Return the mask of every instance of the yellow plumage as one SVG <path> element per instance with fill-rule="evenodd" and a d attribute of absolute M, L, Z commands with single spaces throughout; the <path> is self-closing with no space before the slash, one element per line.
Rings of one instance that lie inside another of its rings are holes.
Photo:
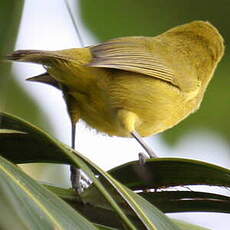
<path fill-rule="evenodd" d="M 202 100 L 204 93 L 217 65 L 224 53 L 223 39 L 216 28 L 207 22 L 197 21 L 171 29 L 160 35 L 153 37 L 127 37 L 114 39 L 91 47 L 70 49 L 57 51 L 45 51 L 25 50 L 17 51 L 8 56 L 10 60 L 39 63 L 46 67 L 47 73 L 30 80 L 39 81 L 57 86 L 63 85 L 65 92 L 69 114 L 74 122 L 81 118 L 92 127 L 111 136 L 130 136 L 130 133 L 136 131 L 142 136 L 149 136 L 163 131 L 174 126 L 198 108 Z"/>

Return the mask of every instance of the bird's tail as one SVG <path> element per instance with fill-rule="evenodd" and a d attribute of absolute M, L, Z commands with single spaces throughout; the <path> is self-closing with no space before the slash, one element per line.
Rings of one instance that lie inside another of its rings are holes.
<path fill-rule="evenodd" d="M 58 88 L 59 83 L 66 86 L 70 88 L 77 88 L 88 87 L 86 86 L 91 80 L 92 76 L 90 68 L 85 67 L 84 64 L 89 62 L 87 61 L 91 58 L 89 50 L 84 48 L 72 48 L 74 49 L 69 49 L 54 51 L 32 50 L 19 50 L 12 53 L 7 56 L 8 61 L 9 60 L 23 62 L 28 62 L 40 64 L 46 68 L 47 72 L 44 74 L 28 79 L 31 81 L 35 81 L 49 84 Z"/>
<path fill-rule="evenodd" d="M 54 62 L 68 60 L 68 57 L 65 56 L 55 51 L 51 51 L 35 50 L 18 50 L 6 56 L 7 59 L 10 60 L 22 62 L 29 62 L 36 63 L 40 64 L 47 65 L 54 63 Z"/>

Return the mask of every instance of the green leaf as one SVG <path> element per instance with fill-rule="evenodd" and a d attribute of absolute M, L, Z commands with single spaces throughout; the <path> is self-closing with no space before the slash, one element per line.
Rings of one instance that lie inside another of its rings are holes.
<path fill-rule="evenodd" d="M 211 193 L 200 192 L 186 191 L 161 191 L 159 192 L 139 192 L 138 194 L 146 200 L 155 205 L 159 209 L 165 213 L 176 212 L 213 212 L 230 213 L 230 197 L 225 196 Z M 76 198 L 75 192 L 71 189 L 67 189 L 55 187 L 50 185 L 46 185 L 46 187 L 68 203 L 73 207 L 76 207 L 77 211 L 81 204 L 81 200 Z M 105 218 L 105 222 L 107 219 L 106 214 L 107 212 L 109 217 L 108 209 L 109 210 L 108 206 L 102 204 L 103 201 L 100 200 L 97 205 L 94 201 L 95 206 L 93 207 L 96 209 L 104 209 L 100 211 L 102 212 L 104 211 L 103 215 Z M 98 200 L 96 191 L 93 196 L 95 200 Z M 87 213 L 84 215 L 87 216 Z"/>
<path fill-rule="evenodd" d="M 10 135 L 16 135 L 17 137 L 15 142 L 27 146 L 28 140 L 24 139 L 26 135 L 33 138 L 29 142 L 32 144 L 29 158 L 33 161 L 34 149 L 35 149 L 36 162 L 45 162 L 51 159 L 55 162 L 75 163 L 87 173 L 99 188 L 100 192 L 103 193 L 103 202 L 112 204 L 113 208 L 120 212 L 122 218 L 126 219 L 125 215 L 122 210 L 119 211 L 119 207 L 115 202 L 124 203 L 123 199 L 130 204 L 134 212 L 140 212 L 142 209 L 141 205 L 136 201 L 134 197 L 127 195 L 127 191 L 118 183 L 114 181 L 111 177 L 81 155 L 79 159 L 73 160 L 76 156 L 72 154 L 72 150 L 61 144 L 56 140 L 51 138 L 45 133 L 25 122 L 9 115 L 1 113 L 2 125 L 4 129 L 18 129 L 22 132 L 28 133 L 27 135 L 11 134 Z M 137 189 L 156 188 L 166 186 L 189 184 L 202 178 L 202 173 L 206 176 L 207 172 L 209 177 L 205 176 L 202 179 L 206 179 L 202 183 L 211 181 L 214 185 L 229 185 L 229 170 L 201 162 L 182 159 L 173 159 L 162 158 L 158 159 L 150 159 L 142 168 L 137 162 L 133 162 L 123 165 L 112 170 L 111 171 L 119 180 L 133 189 Z M 20 157 L 20 162 L 27 161 L 28 156 L 22 154 L 24 150 L 17 154 L 18 151 L 15 147 L 13 158 L 16 163 L 18 163 L 15 157 L 16 156 Z M 9 135 L 5 135 L 8 139 L 8 150 L 6 156 L 12 160 L 12 139 Z M 90 203 L 94 199 L 97 203 L 102 201 L 95 199 L 95 192 L 88 189 L 86 194 L 91 192 L 91 196 L 82 197 Z M 103 179 L 100 183 L 90 169 L 91 168 L 96 173 L 100 175 L 101 173 Z M 142 217 L 144 222 L 148 220 L 150 218 L 144 215 Z M 105 192 L 108 188 L 113 197 L 113 198 Z M 142 175 L 147 176 L 145 179 L 149 179 L 143 182 Z M 3 138 L 1 142 L 3 146 L 6 142 Z M 155 179 L 156 180 L 148 180 L 150 179 L 153 174 Z M 36 151 L 36 146 L 39 146 L 39 152 Z M 141 207 L 141 210 L 136 210 L 137 207 Z M 4 133 L 0 135 L 0 139 L 5 134 Z M 131 209 L 128 213 L 133 215 Z M 19 136 L 23 137 L 18 141 Z M 184 178 L 180 179 L 182 174 Z M 192 171 L 197 173 L 189 173 Z"/>
<path fill-rule="evenodd" d="M 115 168 L 109 171 L 115 178 L 133 190 L 140 190 L 173 186 L 184 185 L 201 184 L 221 186 L 230 186 L 230 171 L 227 169 L 200 161 L 176 158 L 159 158 L 147 160 L 145 166 L 141 168 L 138 162 L 130 162 Z M 28 135 L 22 135 L 18 133 L 7 134 L 3 132 L 0 133 L 0 139 L 1 143 L 0 147 L 0 151 L 4 157 L 16 163 L 39 162 L 45 162 L 64 163 L 69 164 L 71 160 L 69 158 L 55 143 L 55 142 L 46 136 L 46 134 L 37 128 L 22 120 L 6 113 L 0 113 L 0 116 L 2 129 L 10 129 L 28 133 Z"/>
<path fill-rule="evenodd" d="M 76 196 L 76 192 L 72 189 L 66 189 L 58 187 L 45 184 L 43 184 L 45 187 L 58 196 L 64 200 L 75 209 L 92 222 L 106 226 L 114 227 L 115 228 L 122 229 L 123 227 L 120 221 L 118 220 L 116 212 L 115 212 L 111 207 L 107 202 L 107 208 L 102 208 L 99 203 L 97 206 L 96 206 L 91 203 L 83 203 L 81 198 L 78 196 Z M 134 219 L 134 218 L 129 215 L 129 218 L 132 218 L 132 221 L 137 222 L 135 223 L 137 226 L 139 221 Z M 98 194 L 102 200 L 103 198 L 103 202 L 106 202 L 98 191 L 97 190 L 97 196 Z M 97 199 L 96 196 L 95 199 Z"/>
<path fill-rule="evenodd" d="M 141 197 L 124 186 L 120 184 L 113 179 L 112 179 L 116 186 L 116 189 L 121 195 L 124 200 L 123 200 L 116 194 L 112 191 L 113 196 L 120 206 L 125 207 L 124 211 L 138 224 L 138 229 L 146 229 L 137 222 L 137 216 L 132 212 L 128 209 L 126 203 L 128 203 L 132 208 L 145 225 L 147 229 L 177 229 L 177 227 L 168 219 L 154 206 Z M 106 212 L 106 210 L 111 210 L 106 202 L 101 198 L 99 193 L 92 186 L 81 195 L 82 199 L 91 205 L 105 209 L 102 211 Z M 111 194 L 111 190 L 110 191 Z"/>
<path fill-rule="evenodd" d="M 42 162 L 70 163 L 74 164 L 78 167 L 82 168 L 92 181 L 94 181 L 99 189 L 120 215 L 124 222 L 133 229 L 132 224 L 120 208 L 95 176 L 90 168 L 80 159 L 74 154 L 72 149 L 68 148 L 55 139 L 53 139 L 47 134 L 35 127 L 26 122 L 8 114 L 0 113 L 1 121 L 3 129 L 8 129 L 10 128 L 19 130 L 27 133 L 26 138 L 21 135 L 15 134 L 15 139 L 11 133 L 11 136 L 2 134 L 0 138 L 2 145 L 0 145 L 0 150 L 3 154 L 2 155 L 15 163 Z M 11 144 L 14 143 L 14 145 Z"/>
<path fill-rule="evenodd" d="M 117 215 L 116 213 L 96 189 L 93 187 L 95 189 L 93 192 L 91 187 L 89 192 L 93 195 L 92 199 L 86 198 L 86 201 L 84 198 L 85 195 L 83 195 L 83 199 L 76 197 L 76 192 L 72 189 L 67 189 L 61 188 L 54 186 L 43 184 L 44 186 L 64 200 L 75 209 L 92 222 L 120 229 L 122 228 L 121 222 L 117 220 Z M 129 211 L 129 209 L 124 208 L 123 210 L 125 211 L 127 215 L 135 224 L 138 228 L 139 229 L 147 229 L 141 225 L 140 224 L 138 218 L 134 213 Z M 126 207 L 125 203 L 123 201 L 123 204 L 120 204 L 121 206 Z M 88 193 L 87 190 L 84 192 Z M 85 203 L 81 202 L 83 200 Z M 120 200 L 118 196 L 119 202 Z"/>
<path fill-rule="evenodd" d="M 72 149 L 68 148 L 56 140 L 51 138 L 45 133 L 26 122 L 14 117 L 7 114 L 1 113 L 2 128 L 7 129 L 11 128 L 28 133 L 26 136 L 31 139 L 18 139 L 23 136 L 16 134 L 15 139 L 10 138 L 2 140 L 2 144 L 0 148 L 7 147 L 4 149 L 0 149 L 0 150 L 6 158 L 11 160 L 16 163 L 35 162 L 55 162 L 55 159 L 61 160 L 63 163 L 63 158 L 69 163 L 75 164 L 78 167 L 82 168 L 84 171 L 96 185 L 105 198 L 119 214 L 120 218 L 131 228 L 129 229 L 136 229 L 113 199 L 104 187 L 95 176 L 92 171 L 78 156 L 74 154 Z M 11 147 L 13 142 L 16 144 L 19 143 L 19 146 L 14 145 L 13 152 Z M 22 147 L 21 151 L 17 150 Z M 23 154 L 24 150 L 27 155 Z M 6 138 L 6 135 L 2 135 Z M 46 147 L 49 146 L 49 148 Z"/>
<path fill-rule="evenodd" d="M 1 228 L 8 229 L 14 219 L 19 226 L 19 229 L 64 229 L 98 229 L 83 217 L 71 208 L 63 201 L 55 195 L 40 185 L 24 173 L 17 167 L 0 156 L 0 195 L 2 203 L 1 204 L 2 210 L 7 210 L 7 213 L 3 212 L 0 216 L 0 222 Z"/>
<path fill-rule="evenodd" d="M 166 213 L 173 212 L 213 212 L 230 213 L 230 197 L 225 196 L 211 193 L 200 192 L 184 191 L 163 191 L 161 192 L 143 192 L 137 193 L 142 197 L 152 203 L 162 211 Z"/>
<path fill-rule="evenodd" d="M 200 192 L 184 191 L 171 191 L 151 192 L 139 192 L 138 194 L 146 200 L 155 205 L 157 208 L 166 213 L 175 212 L 213 212 L 230 213 L 230 197 L 225 196 L 211 193 Z M 49 185 L 45 185 L 46 187 L 68 203 L 73 207 L 77 209 L 81 208 L 81 200 L 76 198 L 76 194 L 72 189 L 68 189 L 60 188 L 53 186 Z M 106 219 L 110 216 L 108 210 L 112 210 L 101 202 L 104 202 L 100 200 L 100 202 L 91 202 L 95 204 L 94 208 L 97 210 L 101 209 L 100 212 L 102 212 L 106 222 Z M 99 200 L 97 192 L 94 192 L 94 200 Z M 83 215 L 87 216 L 87 212 Z M 94 213 L 100 211 L 93 211 Z M 88 207 L 92 209 L 92 206 Z M 106 216 L 108 213 L 108 217 Z M 87 209 L 87 207 L 84 208 Z"/>
<path fill-rule="evenodd" d="M 159 230 L 164 229 L 176 229 L 176 228 L 165 215 L 158 210 L 152 205 L 146 201 L 142 201 L 142 198 L 134 193 L 131 195 L 131 191 L 127 192 L 125 188 L 119 182 L 115 180 L 108 174 L 102 170 L 83 156 L 64 145 L 55 139 L 51 138 L 49 135 L 34 127 L 18 119 L 11 116 L 5 114 L 1 114 L 3 127 L 5 130 L 10 128 L 15 129 L 16 126 L 18 126 L 18 130 L 28 133 L 27 135 L 29 136 L 33 135 L 33 137 L 36 141 L 40 140 L 40 147 L 43 146 L 45 152 L 47 144 L 53 147 L 53 144 L 59 150 L 61 158 L 65 157 L 72 164 L 82 169 L 89 177 L 94 183 L 96 187 L 100 192 L 102 196 L 113 208 L 127 227 L 131 229 L 137 229 L 126 215 L 122 209 L 117 203 L 117 200 L 114 200 L 114 194 L 124 200 L 127 205 L 126 209 L 138 216 L 139 224 L 145 226 L 149 229 L 156 229 L 156 226 L 160 226 Z M 143 209 L 146 209 L 146 206 L 153 213 L 150 216 L 146 215 Z M 104 179 L 101 183 L 95 175 L 94 171 Z M 165 220 L 162 226 L 161 225 L 156 217 L 156 216 L 161 216 L 161 221 Z M 13 159 L 15 160 L 10 153 L 10 150 L 7 151 L 7 156 L 11 157 L 7 159 Z M 48 152 L 41 155 L 47 159 Z M 31 148 L 30 154 L 33 155 L 33 148 L 29 147 Z M 51 154 L 53 158 L 53 153 L 51 153 Z M 167 225 L 167 228 L 163 227 Z M 21 158 L 26 158 L 21 156 Z M 30 156 L 30 161 L 32 158 Z M 141 205 L 139 204 L 141 200 Z M 154 217 L 156 219 L 153 221 Z M 26 142 L 23 143 L 26 145 Z M 109 188 L 110 194 L 108 191 Z"/>
<path fill-rule="evenodd" d="M 166 186 L 188 184 L 198 183 L 197 179 L 201 180 L 204 183 L 210 183 L 216 185 L 221 185 L 225 186 L 229 185 L 229 170 L 216 166 L 202 162 L 190 160 L 161 158 L 162 159 L 152 159 L 146 162 L 145 166 L 141 168 L 137 162 L 133 162 L 123 165 L 112 170 L 111 171 L 119 180 L 133 189 L 142 189 Z M 45 155 L 52 153 L 55 146 L 56 146 L 55 141 L 49 138 L 42 132 L 26 123 L 8 115 L 2 113 L 3 128 L 11 128 L 16 129 L 16 127 L 23 132 L 29 133 L 21 137 L 33 135 L 34 140 L 41 140 L 39 146 L 43 146 L 44 150 L 40 149 L 40 151 L 44 153 L 46 161 L 48 157 Z M 93 164 L 88 162 L 88 160 L 81 156 L 81 159 L 89 164 L 97 174 L 101 174 L 114 185 L 114 181 L 110 177 L 102 172 Z M 66 163 L 72 161 L 66 157 L 66 147 L 62 145 L 56 148 L 56 152 L 61 155 L 57 157 L 63 156 L 60 159 L 66 158 Z M 149 179 L 149 175 L 155 175 L 158 180 L 150 181 L 145 181 L 139 176 L 143 173 Z M 172 209 L 173 209 L 173 205 L 170 206 L 170 197 L 162 205 Z M 115 199 L 120 204 L 124 202 L 118 194 L 113 192 L 110 194 L 117 194 Z M 116 185 L 119 192 L 127 193 L 128 192 L 115 182 Z M 176 211 L 184 209 L 190 205 L 186 205 L 184 200 L 182 204 Z M 95 192 L 88 191 L 86 192 L 91 192 L 91 197 L 97 202 L 101 202 L 95 198 Z M 200 209 L 200 202 L 194 204 L 191 208 Z M 102 184 L 108 189 L 109 185 L 105 181 L 107 180 L 102 180 Z M 135 206 L 135 198 L 131 197 L 131 204 Z M 212 201 L 211 205 L 217 205 L 220 200 L 215 200 L 216 204 Z M 87 201 L 93 201 L 86 197 L 82 197 Z M 18 135 L 20 134 L 11 134 L 7 134 L 8 138 L 12 135 Z M 56 154 L 52 157 L 56 158 L 54 161 L 58 162 Z M 222 205 L 222 211 L 225 209 L 225 205 Z M 178 196 L 179 193 L 174 193 L 174 196 Z M 23 144 L 23 140 L 17 142 Z M 33 156 L 33 151 L 29 153 Z M 176 198 L 171 196 L 171 200 Z M 202 202 L 207 204 L 207 200 Z M 208 176 L 201 177 L 203 174 Z M 184 178 L 180 179 L 182 174 Z M 0 142 L 4 145 L 4 141 Z M 23 145 L 26 145 L 25 140 Z M 151 200 L 154 196 L 152 194 Z M 211 198 L 207 196 L 206 199 Z M 100 188 L 104 191 L 103 187 Z M 34 149 L 35 146 L 30 149 Z M 10 147 L 8 151 L 10 153 Z M 196 173 L 190 173 L 191 171 Z M 12 141 L 10 146 L 12 146 Z M 162 208 L 162 206 L 157 207 Z M 45 150 L 49 149 L 49 151 Z M 79 158 L 78 163 L 79 165 Z"/>
<path fill-rule="evenodd" d="M 186 159 L 178 158 L 156 158 L 147 160 L 143 167 L 140 167 L 139 162 L 130 162 L 123 165 L 117 167 L 109 171 L 110 174 L 120 182 L 133 190 L 137 190 L 154 189 L 163 188 L 172 186 L 193 185 L 208 185 L 223 186 L 230 187 L 230 170 L 211 164 L 195 160 Z"/>
<path fill-rule="evenodd" d="M 140 196 L 157 206 L 160 209 L 167 212 L 172 212 L 201 211 L 229 212 L 229 206 L 230 198 L 225 196 L 214 194 L 200 192 L 196 192 L 178 191 L 179 192 L 171 191 L 163 192 L 143 192 L 139 193 Z M 109 207 L 103 206 L 100 202 L 92 204 L 83 204 L 78 200 L 76 198 L 75 192 L 71 189 L 67 189 L 55 187 L 50 185 L 45 185 L 47 188 L 63 199 L 75 209 L 92 221 L 107 225 L 108 225 L 120 228 L 116 221 L 114 221 L 114 213 Z M 172 219 L 181 229 L 195 229 L 199 230 L 207 228 L 202 228 L 198 226 L 190 224 L 185 222 Z M 136 219 L 130 213 L 129 218 L 134 218 L 133 222 Z M 94 199 L 97 199 L 97 194 L 95 191 L 94 195 Z"/>
<path fill-rule="evenodd" d="M 165 229 L 169 230 L 178 229 L 167 217 L 151 204 L 124 186 L 114 179 L 108 174 L 102 170 L 97 166 L 79 153 L 75 152 L 76 155 L 71 155 L 63 149 L 71 158 L 75 164 L 83 170 L 90 178 L 94 182 L 94 186 L 99 190 L 104 197 L 122 219 L 125 224 L 131 229 L 136 229 L 133 224 L 118 204 L 117 202 L 118 198 L 125 201 L 126 205 L 126 210 L 133 213 L 137 217 L 139 221 L 139 225 L 142 224 L 142 227 L 138 227 L 138 229 L 142 229 L 144 226 L 148 229 L 157 229 L 161 230 Z M 93 168 L 103 179 L 99 181 L 89 170 L 87 167 Z M 85 193 L 81 193 L 81 198 L 86 202 L 92 201 L 91 196 L 85 196 Z M 96 195 L 88 193 L 87 191 L 87 195 Z M 89 191 L 89 189 L 86 190 Z"/>
<path fill-rule="evenodd" d="M 102 170 L 83 156 L 81 156 L 84 161 L 88 163 L 92 167 L 93 167 L 101 177 L 100 180 L 107 189 L 113 194 L 113 198 L 116 198 L 116 202 L 122 200 L 130 207 L 128 211 L 129 212 L 131 211 L 130 208 L 132 209 L 132 213 L 139 217 L 139 218 L 148 230 L 149 229 L 177 229 L 167 217 L 151 204 L 121 184 L 113 178 L 107 173 Z M 94 187 L 90 187 L 92 188 L 86 190 L 81 196 L 85 201 L 90 202 L 98 202 L 96 199 L 97 195 L 95 193 Z M 137 228 L 142 230 L 142 227 Z M 97 184 L 95 184 L 95 187 L 97 187 Z M 127 211 L 127 205 L 126 208 Z"/>
<path fill-rule="evenodd" d="M 53 163 L 70 163 L 68 158 L 51 140 L 46 137 L 42 131 L 34 126 L 23 120 L 13 116 L 6 113 L 0 112 L 0 121 L 1 126 L 0 139 L 0 149 L 1 155 L 7 159 L 16 163 L 42 162 Z M 9 130 L 13 130 L 11 134 L 9 136 Z M 23 136 L 21 132 L 25 133 Z"/>
<path fill-rule="evenodd" d="M 95 176 L 88 166 L 80 159 L 74 154 L 72 149 L 67 148 L 62 144 L 55 139 L 50 138 L 47 134 L 38 129 L 26 122 L 8 114 L 1 113 L 2 128 L 7 129 L 11 128 L 19 130 L 27 133 L 26 138 L 21 135 L 16 134 L 15 138 L 13 140 L 13 133 L 10 138 L 8 135 L 2 135 L 0 150 L 6 158 L 16 163 L 37 162 L 49 162 L 64 163 L 69 163 L 76 164 L 76 166 L 82 168 L 85 172 L 96 185 L 106 198 L 117 211 L 125 223 L 133 229 L 135 228 L 120 208 Z M 13 146 L 12 143 L 16 143 Z"/>
<path fill-rule="evenodd" d="M 168 229 L 166 230 L 173 229 L 179 229 L 177 226 L 172 224 L 171 220 L 166 221 L 166 219 L 164 215 L 162 215 L 161 211 L 153 206 L 152 204 L 148 202 L 140 196 L 133 192 L 127 188 L 124 187 L 126 191 L 129 195 L 137 204 L 137 205 L 141 207 L 144 214 L 144 215 L 148 217 L 150 221 L 154 223 L 156 227 L 156 229 Z"/>

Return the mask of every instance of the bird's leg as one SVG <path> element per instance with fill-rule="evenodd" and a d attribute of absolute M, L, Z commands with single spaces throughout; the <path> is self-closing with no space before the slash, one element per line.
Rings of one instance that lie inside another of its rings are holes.
<path fill-rule="evenodd" d="M 151 181 L 152 176 L 149 172 L 145 166 L 146 160 L 150 158 L 157 158 L 157 156 L 153 151 L 143 140 L 139 134 L 135 131 L 134 130 L 131 134 L 138 142 L 144 149 L 147 152 L 148 156 L 147 155 L 143 153 L 139 153 L 139 164 L 138 171 L 137 171 L 140 177 L 141 178 L 145 181 Z M 148 192 L 151 191 L 147 189 L 145 190 L 142 191 Z"/>
<path fill-rule="evenodd" d="M 80 193 L 84 190 L 83 189 L 81 185 L 81 173 L 80 169 L 72 165 L 70 165 L 70 178 L 72 186 L 72 188 L 76 190 L 79 194 Z M 75 142 L 76 130 L 76 126 L 74 122 L 71 122 L 71 146 L 74 150 L 75 148 Z"/>
<path fill-rule="evenodd" d="M 83 191 L 80 181 L 81 183 L 81 173 L 80 169 L 75 167 L 76 166 L 70 165 L 70 176 L 72 187 L 75 190 L 79 193 L 80 193 Z"/>
<path fill-rule="evenodd" d="M 85 186 L 89 186 L 90 182 L 91 183 L 89 179 L 83 174 L 82 175 L 81 169 L 80 169 L 75 166 L 71 165 L 70 168 L 70 178 L 72 186 L 73 190 L 74 188 L 79 194 L 84 191 L 83 190 Z M 69 95 L 68 106 L 69 104 L 68 111 L 70 116 L 71 122 L 71 146 L 74 150 L 75 148 L 75 144 L 76 128 L 76 124 L 80 117 L 79 112 L 79 111 L 74 109 L 76 109 L 76 106 L 74 106 L 74 102 L 70 96 Z"/>
<path fill-rule="evenodd" d="M 139 134 L 136 131 L 132 131 L 134 132 L 131 132 L 131 134 L 138 142 L 144 149 L 147 153 L 149 156 L 149 158 L 157 158 L 157 156 L 153 151 L 144 141 Z M 139 153 L 139 159 L 140 165 L 144 165 L 145 162 L 148 157 L 144 154 L 143 153 Z"/>
<path fill-rule="evenodd" d="M 133 112 L 123 109 L 119 109 L 117 115 L 118 115 L 118 119 L 120 122 L 121 126 L 131 134 L 145 150 L 148 154 L 150 158 L 156 158 L 157 156 L 152 150 L 143 140 L 139 134 L 135 131 L 136 127 L 136 123 L 137 125 L 139 122 L 139 118 L 137 114 Z M 145 161 L 147 158 L 148 157 L 141 153 L 139 156 L 140 164 L 142 164 L 143 165 Z"/>
<path fill-rule="evenodd" d="M 143 140 L 139 134 L 135 131 L 131 132 L 131 134 L 138 142 L 144 149 L 147 153 L 149 156 L 149 158 L 157 158 L 157 156 L 153 151 Z"/>
<path fill-rule="evenodd" d="M 75 149 L 75 144 L 76 128 L 76 124 L 80 117 L 78 107 L 75 100 L 68 92 L 68 88 L 63 85 L 60 83 L 59 83 L 58 87 L 62 90 L 64 99 L 66 103 L 67 111 L 69 115 L 71 123 L 71 145 L 72 149 Z M 81 184 L 81 170 L 78 168 L 72 165 L 70 165 L 70 177 L 72 188 L 75 190 L 79 193 L 83 192 L 83 188 Z"/>

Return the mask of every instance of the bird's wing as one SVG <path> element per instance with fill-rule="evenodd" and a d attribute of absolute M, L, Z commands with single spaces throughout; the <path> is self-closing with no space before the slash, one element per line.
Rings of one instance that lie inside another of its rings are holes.
<path fill-rule="evenodd" d="M 87 65 L 93 67 L 99 67 L 112 68 L 140 73 L 169 82 L 172 84 L 176 85 L 175 80 L 175 76 L 173 71 L 159 56 L 149 49 L 148 41 L 142 37 L 130 37 L 129 39 L 125 38 L 120 38 L 111 40 L 107 42 L 102 43 L 98 45 L 90 47 L 93 57 L 92 61 Z"/>

